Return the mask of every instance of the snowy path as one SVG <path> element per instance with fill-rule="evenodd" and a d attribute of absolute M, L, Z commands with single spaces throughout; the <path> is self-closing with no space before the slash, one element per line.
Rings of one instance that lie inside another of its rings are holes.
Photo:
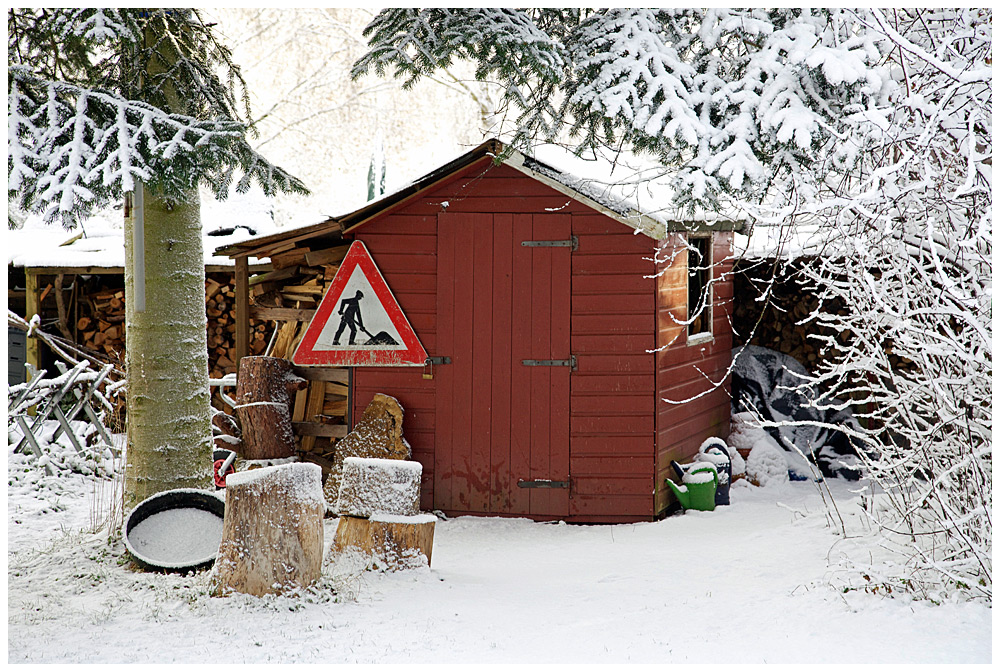
<path fill-rule="evenodd" d="M 827 561 L 845 547 L 829 529 L 815 487 L 800 482 L 776 489 L 733 488 L 733 505 L 710 513 L 689 513 L 654 523 L 611 526 L 575 526 L 483 518 L 459 518 L 437 524 L 432 570 L 330 576 L 337 568 L 328 567 L 322 591 L 299 598 L 208 598 L 206 572 L 189 577 L 131 572 L 118 564 L 122 545 L 110 546 L 98 536 L 71 531 L 87 526 L 92 483 L 77 475 L 63 475 L 60 510 L 44 510 L 45 497 L 12 486 L 8 491 L 8 662 L 523 662 L 989 662 L 991 658 L 991 609 L 979 604 L 930 605 L 854 592 L 844 594 L 832 587 Z M 842 512 L 850 509 L 847 485 L 835 482 Z M 334 521 L 326 521 L 328 541 L 336 527 Z"/>

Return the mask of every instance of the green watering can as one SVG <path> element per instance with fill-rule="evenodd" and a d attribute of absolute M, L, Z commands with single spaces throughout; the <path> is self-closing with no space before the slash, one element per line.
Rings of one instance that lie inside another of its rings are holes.
<path fill-rule="evenodd" d="M 690 466 L 685 473 L 683 479 L 683 484 L 679 486 L 668 479 L 666 481 L 683 508 L 704 511 L 713 511 L 715 507 L 715 495 L 718 484 L 718 473 L 716 468 L 712 463 L 700 462 Z"/>

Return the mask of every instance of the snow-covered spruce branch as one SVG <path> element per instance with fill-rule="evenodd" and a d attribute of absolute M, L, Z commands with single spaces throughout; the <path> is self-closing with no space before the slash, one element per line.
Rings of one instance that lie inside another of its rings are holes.
<path fill-rule="evenodd" d="M 210 182 L 218 198 L 226 198 L 236 168 L 243 172 L 236 190 L 245 191 L 255 179 L 269 195 L 279 191 L 306 191 L 300 181 L 261 157 L 245 140 L 245 125 L 229 119 L 201 120 L 182 115 L 170 114 L 143 102 L 124 99 L 110 92 L 40 79 L 21 66 L 9 70 L 10 83 L 8 124 L 9 150 L 9 195 L 18 195 L 25 210 L 41 210 L 48 221 L 61 220 L 67 227 L 94 209 L 111 204 L 133 189 L 136 178 L 165 195 L 179 194 L 201 182 Z"/>

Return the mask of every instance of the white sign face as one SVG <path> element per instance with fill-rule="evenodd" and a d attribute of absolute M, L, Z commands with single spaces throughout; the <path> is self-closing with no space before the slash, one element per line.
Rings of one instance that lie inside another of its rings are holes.
<path fill-rule="evenodd" d="M 320 333 L 312 350 L 317 351 L 359 350 L 405 350 L 407 346 L 403 345 L 400 335 L 360 266 L 356 266 L 350 276 L 346 284 L 336 307 Z"/>

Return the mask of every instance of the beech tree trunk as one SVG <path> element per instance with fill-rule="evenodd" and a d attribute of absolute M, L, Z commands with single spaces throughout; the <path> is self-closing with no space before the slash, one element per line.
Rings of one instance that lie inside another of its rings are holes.
<path fill-rule="evenodd" d="M 320 577 L 323 554 L 323 519 L 325 508 L 321 486 L 322 470 L 318 465 L 307 463 L 294 463 L 240 472 L 228 476 L 222 540 L 212 574 L 212 594 L 224 595 L 233 591 L 259 596 L 310 585 Z"/>
<path fill-rule="evenodd" d="M 205 273 L 198 189 L 191 189 L 182 198 L 166 200 L 137 183 L 145 198 L 144 249 L 134 249 L 135 207 L 125 221 L 125 262 L 127 411 L 126 430 L 127 440 L 124 497 L 126 510 L 158 492 L 180 488 L 212 489 L 212 435 L 204 289 Z M 145 309 L 136 311 L 135 262 L 145 264 Z M 149 61 L 150 76 L 170 71 L 179 55 L 175 54 Z M 185 112 L 176 91 L 168 84 L 164 90 L 171 112 Z"/>
<path fill-rule="evenodd" d="M 295 454 L 295 444 L 291 416 L 291 405 L 292 393 L 307 386 L 309 382 L 293 374 L 291 362 L 281 358 L 258 356 L 240 359 L 235 400 L 236 404 L 235 411 L 239 420 L 242 434 L 241 456 L 251 460 L 285 458 Z"/>

